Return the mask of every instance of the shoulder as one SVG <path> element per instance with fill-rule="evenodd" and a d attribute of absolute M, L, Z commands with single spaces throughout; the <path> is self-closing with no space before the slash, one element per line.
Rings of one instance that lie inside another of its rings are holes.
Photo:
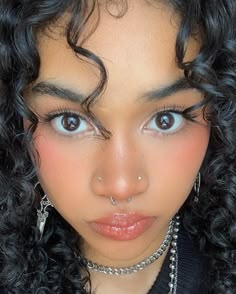
<path fill-rule="evenodd" d="M 205 257 L 201 253 L 195 244 L 194 239 L 182 228 L 179 233 L 178 244 L 178 258 L 177 281 L 177 290 L 176 294 L 208 294 L 207 285 L 207 261 Z M 169 279 L 170 270 L 169 265 L 169 259 L 170 255 L 169 252 L 162 267 L 161 271 L 154 284 L 148 293 L 150 294 L 161 293 L 169 293 L 169 288 L 168 284 L 170 280 Z"/>
<path fill-rule="evenodd" d="M 179 260 L 178 269 L 178 293 L 185 294 L 189 293 L 194 294 L 203 294 L 208 293 L 207 288 L 208 275 L 207 274 L 207 260 L 199 250 L 194 240 L 185 230 L 181 230 L 179 237 L 178 244 L 178 256 Z"/>

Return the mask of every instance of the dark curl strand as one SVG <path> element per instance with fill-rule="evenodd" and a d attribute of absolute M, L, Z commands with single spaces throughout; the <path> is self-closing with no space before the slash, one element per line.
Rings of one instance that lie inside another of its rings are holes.
<path fill-rule="evenodd" d="M 41 239 L 35 224 L 37 217 L 36 211 L 41 197 L 34 189 L 36 172 L 29 154 L 31 137 L 37 126 L 37 116 L 26 107 L 22 94 L 24 89 L 39 76 L 40 58 L 37 48 L 37 33 L 59 23 L 61 17 L 66 13 L 68 21 L 64 32 L 68 43 L 77 57 L 92 63 L 99 69 L 101 76 L 99 84 L 84 102 L 84 108 L 100 129 L 104 138 L 108 139 L 111 134 L 97 121 L 90 108 L 105 88 L 107 80 L 107 73 L 102 61 L 98 56 L 82 47 L 81 34 L 92 15 L 96 14 L 96 26 L 99 21 L 98 4 L 96 0 L 39 0 L 0 0 L 0 269 L 0 293 L 14 294 L 79 293 L 90 293 L 90 278 L 87 269 L 76 257 L 80 254 L 78 246 L 80 239 L 78 235 L 64 219 L 52 208 L 50 212 L 50 220 Z M 198 204 L 194 204 L 192 193 L 180 211 L 185 228 L 196 238 L 202 251 L 206 255 L 209 265 L 209 293 L 224 294 L 236 294 L 236 288 L 236 125 L 236 0 L 166 0 L 166 2 L 181 19 L 176 42 L 176 62 L 185 75 L 189 84 L 203 93 L 205 98 L 205 117 L 211 125 L 211 135 L 208 150 L 201 171 L 202 176 L 201 195 Z M 185 55 L 190 37 L 199 39 L 201 47 L 194 60 L 186 60 Z M 23 126 L 23 116 L 32 122 L 29 132 L 25 133 Z M 122 0 L 123 9 L 121 15 L 113 17 L 121 17 L 128 8 L 126 1 Z M 107 10 L 112 2 L 108 1 Z"/>

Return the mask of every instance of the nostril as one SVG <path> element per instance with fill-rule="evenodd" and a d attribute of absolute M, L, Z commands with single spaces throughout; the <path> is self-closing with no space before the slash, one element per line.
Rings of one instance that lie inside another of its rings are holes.
<path fill-rule="evenodd" d="M 94 193 L 99 196 L 103 196 L 110 199 L 111 202 L 114 206 L 116 201 L 120 201 L 124 200 L 131 203 L 132 198 L 143 193 L 147 190 L 148 185 L 148 181 L 147 177 L 143 174 L 139 173 L 140 174 L 134 176 L 130 173 L 126 173 L 122 175 L 118 175 L 118 174 L 113 172 L 109 174 L 98 174 L 94 175 L 92 183 L 92 189 Z M 111 197 L 113 200 L 112 202 Z"/>

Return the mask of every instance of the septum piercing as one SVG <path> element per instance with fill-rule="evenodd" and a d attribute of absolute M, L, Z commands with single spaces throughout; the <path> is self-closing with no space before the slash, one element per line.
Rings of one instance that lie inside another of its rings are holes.
<path fill-rule="evenodd" d="M 110 195 L 110 200 L 112 205 L 115 206 L 117 205 L 117 200 L 115 199 L 111 196 Z M 127 200 L 127 202 L 131 202 L 132 201 L 132 197 L 128 197 Z"/>
<path fill-rule="evenodd" d="M 113 206 L 116 206 L 117 204 L 117 203 L 116 199 L 111 196 L 110 197 L 110 201 Z M 103 181 L 103 178 L 101 176 L 97 176 L 97 180 L 99 181 Z M 131 202 L 132 201 L 132 197 L 128 197 L 127 200 L 127 202 Z M 141 178 L 143 177 L 139 176 L 136 178 L 140 181 L 143 179 Z"/>
<path fill-rule="evenodd" d="M 117 205 L 116 200 L 111 196 L 110 195 L 110 200 L 112 205 L 115 206 Z"/>
<path fill-rule="evenodd" d="M 98 176 L 97 179 L 99 181 L 103 181 L 103 178 L 100 176 Z M 143 177 L 139 176 L 137 178 L 139 181 L 143 179 L 141 178 Z"/>

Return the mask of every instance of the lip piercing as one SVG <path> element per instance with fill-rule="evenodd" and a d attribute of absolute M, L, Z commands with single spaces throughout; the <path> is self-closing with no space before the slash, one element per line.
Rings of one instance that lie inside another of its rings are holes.
<path fill-rule="evenodd" d="M 129 197 L 127 200 L 127 202 L 131 202 L 132 201 L 132 197 Z"/>
<path fill-rule="evenodd" d="M 142 178 L 141 176 L 138 176 L 138 179 L 139 181 L 143 179 Z"/>

